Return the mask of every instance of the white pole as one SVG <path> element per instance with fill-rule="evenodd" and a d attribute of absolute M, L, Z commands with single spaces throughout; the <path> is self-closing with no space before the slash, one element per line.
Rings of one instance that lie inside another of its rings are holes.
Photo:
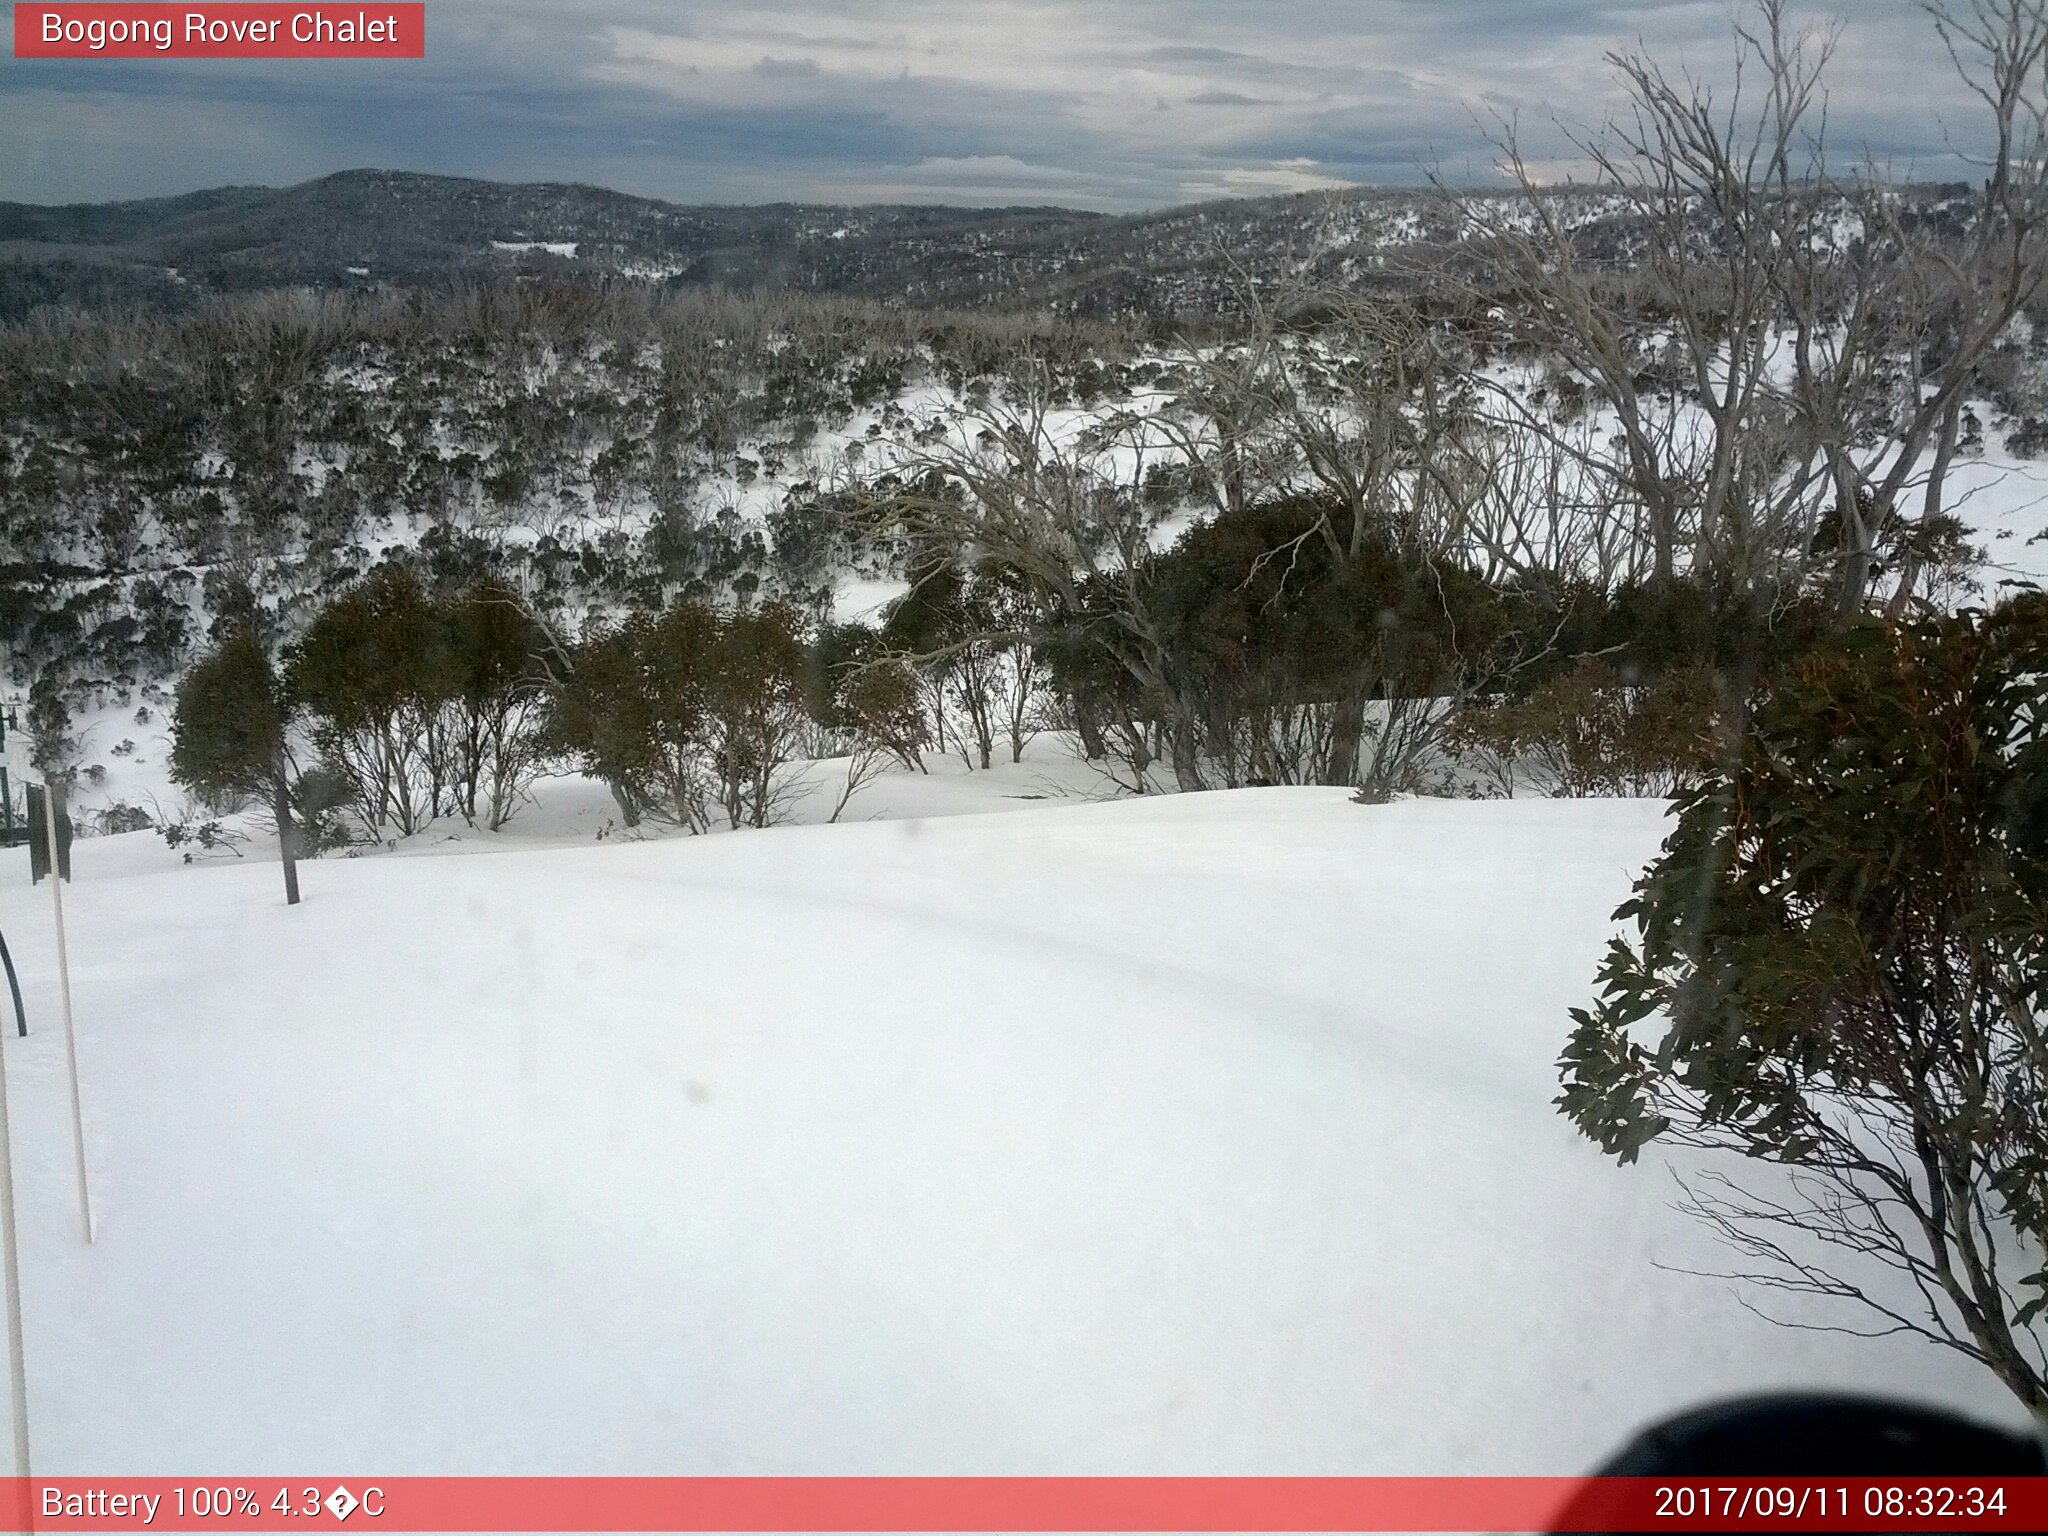
<path fill-rule="evenodd" d="M 72 1122 L 81 1204 L 88 1244 L 96 1241 L 96 1224 L 93 1215 L 83 1125 L 80 1078 L 68 964 L 68 952 L 61 889 L 64 881 L 60 872 L 55 801 L 58 787 L 46 777 L 43 798 L 57 949 L 63 1027 L 68 1058 Z"/>
<path fill-rule="evenodd" d="M 10 1365 L 14 1477 L 25 1480 L 30 1474 L 28 1410 L 11 1133 L 4 1048 L 0 1048 L 0 1268 L 4 1268 L 5 1305 Z"/>

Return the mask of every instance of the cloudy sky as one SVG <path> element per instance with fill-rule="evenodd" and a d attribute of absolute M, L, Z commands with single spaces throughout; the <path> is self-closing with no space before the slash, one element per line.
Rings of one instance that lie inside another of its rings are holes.
<path fill-rule="evenodd" d="M 421 61 L 45 61 L 0 56 L 0 199 L 52 202 L 139 197 L 232 183 L 281 184 L 366 165 L 515 180 L 577 180 L 683 201 L 817 200 L 1059 204 L 1115 210 L 1345 183 L 1413 183 L 1433 167 L 1459 182 L 1490 180 L 1489 124 L 1509 117 L 1559 174 L 1571 168 L 1557 124 L 1596 121 L 1614 101 L 1609 49 L 1638 47 L 1710 79 L 1724 79 L 1736 9 L 1726 0 L 776 0 L 428 0 L 428 57 Z M 1970 115 L 1933 30 L 1913 0 L 1850 0 L 1801 12 L 1816 23 L 1846 17 L 1829 77 L 1830 141 L 1926 178 L 1964 175 Z"/>

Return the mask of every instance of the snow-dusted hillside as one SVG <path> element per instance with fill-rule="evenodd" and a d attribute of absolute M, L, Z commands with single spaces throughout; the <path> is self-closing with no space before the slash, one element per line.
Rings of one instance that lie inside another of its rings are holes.
<path fill-rule="evenodd" d="M 1612 1167 L 1550 1108 L 1567 1007 L 1583 999 L 1612 908 L 1660 837 L 1661 808 L 1648 801 L 1406 802 L 1362 808 L 1340 790 L 1258 790 L 1085 805 L 970 816 L 447 858 L 372 857 L 307 865 L 305 905 L 286 910 L 267 859 L 179 868 L 148 834 L 81 841 L 71 903 L 88 1132 L 103 1230 L 88 1249 L 74 1207 L 47 904 L 18 851 L 0 856 L 0 920 L 21 964 L 36 1033 L 5 1042 L 19 1146 L 37 1471 L 193 1473 L 360 1467 L 387 1473 L 1552 1473 L 1582 1468 L 1651 1414 L 1715 1394 L 1789 1384 L 1865 1385 L 2001 1414 L 1996 1385 L 1924 1345 L 1774 1329 L 1709 1278 L 1721 1255 L 1681 1216 L 1664 1166 Z M 1032 792 L 1026 771 L 885 781 L 898 810 Z"/>
<path fill-rule="evenodd" d="M 1069 314 L 1177 316 L 1217 312 L 1239 272 L 1356 277 L 1417 246 L 1454 245 L 1471 233 L 1447 199 L 1428 188 L 1353 188 L 1204 202 L 1117 218 L 1063 207 L 904 205 L 679 205 L 581 185 L 500 183 L 363 169 L 281 188 L 235 187 L 133 203 L 52 207 L 0 202 L 0 319 L 20 318 L 66 299 L 88 306 L 123 300 L 178 312 L 207 292 L 275 285 L 358 293 L 381 287 L 438 287 L 459 276 L 500 275 L 857 295 L 927 306 L 1053 308 Z M 1559 217 L 1593 237 L 1626 219 L 1611 192 L 1587 187 L 1551 192 Z M 1941 190 L 1923 187 L 1915 196 L 1938 208 Z"/>
<path fill-rule="evenodd" d="M 1101 372 L 1099 393 L 1051 406 L 1036 418 L 980 378 L 964 389 L 929 351 L 905 353 L 902 379 L 882 397 L 858 406 L 843 398 L 797 434 L 786 419 L 758 423 L 725 454 L 699 453 L 680 509 L 665 510 L 643 491 L 604 502 L 594 468 L 614 440 L 599 433 L 573 452 L 559 477 L 512 509 L 461 499 L 431 515 L 397 509 L 357 526 L 339 548 L 307 546 L 285 561 L 298 613 L 392 554 L 498 565 L 543 598 L 571 630 L 590 616 L 658 602 L 678 589 L 789 595 L 838 620 L 876 623 L 907 589 L 893 549 L 849 539 L 829 507 L 834 495 L 916 472 L 938 444 L 963 456 L 978 432 L 1030 420 L 1045 447 L 1133 488 L 1161 470 L 1185 471 L 1189 413 L 1184 399 L 1213 348 L 1142 349 Z M 1994 601 L 2013 583 L 2048 583 L 2048 463 L 2014 442 L 2019 433 L 1995 422 L 1963 446 L 1948 470 L 1947 504 L 1982 557 L 1967 583 L 1940 586 L 1936 595 L 1952 604 Z M 73 708 L 82 774 L 71 795 L 89 834 L 105 810 L 173 816 L 186 798 L 168 779 L 170 672 L 153 683 L 76 687 Z M 34 601 L 102 616 L 123 645 L 132 645 L 134 579 L 93 574 L 38 585 Z M 179 568 L 164 528 L 152 522 L 136 565 L 183 579 L 175 601 L 181 653 L 195 651 L 213 619 L 203 592 L 206 562 Z M 1534 414 L 1548 376 L 1523 363 L 1491 369 L 1491 387 Z M 601 396 L 607 375 L 598 364 L 551 359 L 548 381 L 586 403 Z M 693 574 L 686 589 L 645 552 L 668 518 L 696 542 L 679 564 Z M 363 410 L 388 407 L 391 378 L 370 368 L 328 381 Z M 1205 515 L 1200 497 L 1185 497 L 1155 512 L 1154 544 L 1163 547 Z M 360 468 L 345 451 L 300 466 L 311 482 L 338 484 Z M 1571 563 L 1574 535 L 1553 533 L 1527 552 L 1544 562 Z M 1613 436 L 1613 411 L 1596 405 L 1579 417 L 1587 444 Z M 497 452 L 486 433 L 471 443 L 440 442 L 441 462 Z M 1698 434 L 1698 407 L 1667 401 L 1675 437 Z M 1274 478 L 1275 489 L 1314 492 L 1315 479 L 1298 466 Z M 66 524 L 66 558 L 88 559 L 88 529 Z M 1356 429 L 1341 402 L 1326 412 L 1337 428 Z M 1482 566 L 1488 553 L 1476 538 L 1460 552 Z M 98 650 L 97 633 L 81 630 L 80 654 Z M 26 667 L 9 680 L 18 692 L 29 680 Z M 1179 422 L 1181 441 L 1159 424 Z M 114 670 L 100 660 L 80 672 Z M 1996 418 L 1987 401 L 1972 409 Z"/>

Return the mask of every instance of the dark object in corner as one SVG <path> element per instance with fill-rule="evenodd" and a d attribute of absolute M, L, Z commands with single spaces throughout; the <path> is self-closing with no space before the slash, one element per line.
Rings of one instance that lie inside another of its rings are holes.
<path fill-rule="evenodd" d="M 1852 1395 L 1785 1394 L 1758 1396 L 1715 1403 L 1674 1415 L 1642 1431 L 1594 1473 L 1596 1477 L 1692 1478 L 1697 1477 L 1912 1477 L 2040 1476 L 2048 1472 L 2048 1457 L 2037 1440 L 1928 1407 Z M 1589 1485 L 1553 1523 L 1561 1531 L 1585 1526 L 1602 1502 L 1597 1485 Z"/>
<path fill-rule="evenodd" d="M 2048 1472 L 2041 1446 L 2029 1438 L 1927 1407 L 1847 1395 L 1789 1394 L 1736 1399 L 1687 1411 L 1644 1430 L 1598 1471 L 1601 1476 L 2038 1476 Z"/>

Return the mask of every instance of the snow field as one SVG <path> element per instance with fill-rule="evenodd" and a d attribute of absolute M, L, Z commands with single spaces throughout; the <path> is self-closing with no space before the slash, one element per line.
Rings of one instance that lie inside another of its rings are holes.
<path fill-rule="evenodd" d="M 1585 999 L 1610 912 L 1661 836 L 1661 807 L 1634 801 L 1407 802 L 1362 808 L 1340 790 L 1260 790 L 702 838 L 307 865 L 305 905 L 288 911 L 268 859 L 174 868 L 149 834 L 81 841 L 70 915 L 100 1240 L 88 1250 L 77 1231 L 45 891 L 29 889 L 22 854 L 0 855 L 0 918 L 23 971 L 35 1034 L 7 1042 L 21 1187 L 36 1471 L 51 1474 L 460 1473 L 1560 1473 L 1585 1468 L 1650 1416 L 1718 1394 L 1804 1384 L 1885 1389 L 2006 1418 L 1994 1384 L 1926 1346 L 1772 1328 L 1707 1278 L 1726 1258 L 1680 1214 L 1666 1167 L 1612 1167 L 1550 1108 L 1568 1007 Z M 948 780 L 885 780 L 901 811 Z"/>

